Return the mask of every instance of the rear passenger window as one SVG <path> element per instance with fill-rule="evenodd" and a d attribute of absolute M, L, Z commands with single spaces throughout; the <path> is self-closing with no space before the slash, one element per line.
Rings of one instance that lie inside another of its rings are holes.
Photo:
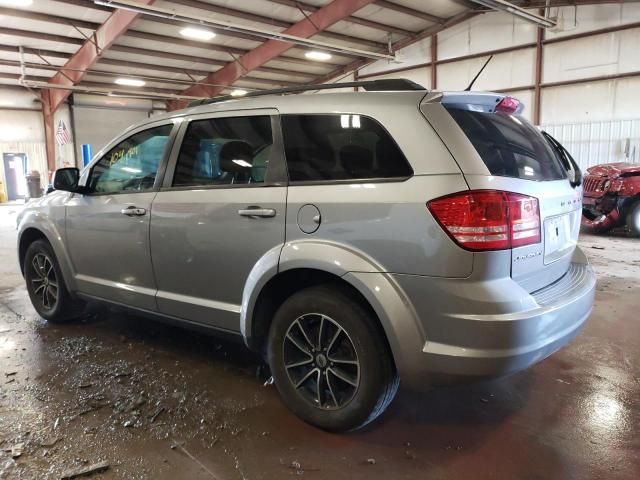
<path fill-rule="evenodd" d="M 282 115 L 282 123 L 285 151 L 290 181 L 318 181 L 396 178 L 406 178 L 413 173 L 407 160 L 388 132 L 376 121 L 371 118 L 354 114 L 330 114 L 326 115 Z"/>
<path fill-rule="evenodd" d="M 188 127 L 181 146 L 173 181 L 173 186 L 191 186 L 252 184 L 264 182 L 273 142 L 270 116 L 259 116 L 227 117 L 192 121 Z"/>

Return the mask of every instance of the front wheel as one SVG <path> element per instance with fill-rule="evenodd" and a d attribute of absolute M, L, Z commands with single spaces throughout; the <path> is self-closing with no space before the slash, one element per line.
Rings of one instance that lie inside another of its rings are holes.
<path fill-rule="evenodd" d="M 640 237 L 640 201 L 636 201 L 632 206 L 628 214 L 627 213 L 626 223 L 629 231 L 632 236 L 636 237 Z"/>
<path fill-rule="evenodd" d="M 283 303 L 274 317 L 269 336 L 268 357 L 275 384 L 283 400 L 291 410 L 308 423 L 330 431 L 343 431 L 357 429 L 374 420 L 385 410 L 395 395 L 399 382 L 388 345 L 377 322 L 372 313 L 357 301 L 334 287 L 322 286 L 305 289 L 295 294 Z"/>
<path fill-rule="evenodd" d="M 32 303 L 39 315 L 48 321 L 58 323 L 69 321 L 78 317 L 82 312 L 84 306 L 83 302 L 71 298 L 63 279 L 61 270 L 50 244 L 43 240 L 36 240 L 28 247 L 25 257 L 23 268 L 27 289 Z"/>

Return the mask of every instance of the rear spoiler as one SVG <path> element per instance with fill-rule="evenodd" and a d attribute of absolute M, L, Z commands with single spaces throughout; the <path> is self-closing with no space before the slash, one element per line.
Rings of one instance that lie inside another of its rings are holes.
<path fill-rule="evenodd" d="M 488 113 L 501 112 L 511 114 L 521 114 L 524 109 L 524 105 L 517 99 L 506 95 L 492 92 L 443 92 L 439 99 L 440 103 L 447 107 Z"/>

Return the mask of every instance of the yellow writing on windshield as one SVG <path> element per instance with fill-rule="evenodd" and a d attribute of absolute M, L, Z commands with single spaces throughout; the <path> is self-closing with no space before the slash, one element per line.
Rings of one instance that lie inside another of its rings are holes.
<path fill-rule="evenodd" d="M 139 151 L 139 145 L 136 145 L 128 148 L 123 148 L 116 150 L 110 154 L 109 161 L 108 160 L 109 166 L 111 166 L 118 162 L 122 159 L 126 157 L 130 157 L 138 155 Z"/>

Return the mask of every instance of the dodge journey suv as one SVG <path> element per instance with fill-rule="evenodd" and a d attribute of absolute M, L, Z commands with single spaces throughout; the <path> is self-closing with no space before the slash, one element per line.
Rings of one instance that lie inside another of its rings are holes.
<path fill-rule="evenodd" d="M 151 119 L 132 127 L 108 144 L 84 170 L 62 169 L 55 173 L 53 192 L 30 203 L 19 218 L 19 260 L 33 306 L 44 319 L 57 323 L 79 317 L 87 300 L 103 301 L 168 320 L 235 335 L 266 358 L 282 401 L 301 418 L 324 429 L 336 431 L 359 428 L 378 417 L 391 402 L 400 383 L 414 390 L 445 379 L 500 376 L 523 369 L 551 355 L 575 336 L 591 312 L 596 278 L 577 242 L 582 210 L 579 170 L 564 148 L 521 116 L 522 105 L 515 99 L 496 93 L 427 91 L 400 80 L 391 92 L 385 82 L 360 82 L 363 92 L 302 95 L 251 95 L 247 98 L 214 100 Z"/>

